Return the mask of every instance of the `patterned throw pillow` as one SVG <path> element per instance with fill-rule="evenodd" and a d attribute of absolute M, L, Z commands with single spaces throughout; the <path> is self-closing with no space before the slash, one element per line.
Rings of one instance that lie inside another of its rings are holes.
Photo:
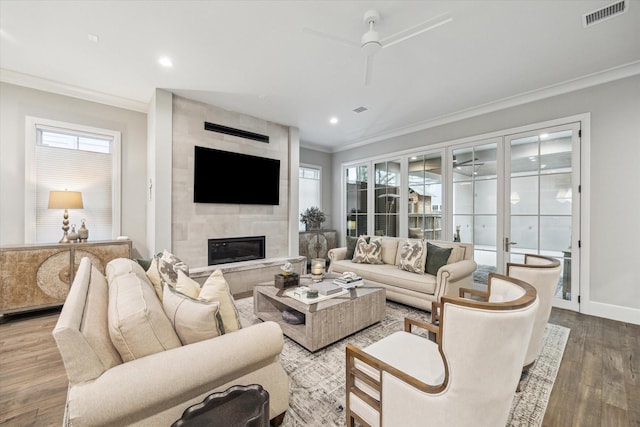
<path fill-rule="evenodd" d="M 160 256 L 157 257 L 157 267 L 160 279 L 175 289 L 178 278 L 177 270 L 182 270 L 188 277 L 189 273 L 188 266 L 180 259 L 165 249 Z"/>
<path fill-rule="evenodd" d="M 383 263 L 381 258 L 382 254 L 382 237 L 371 237 L 369 243 L 366 242 L 368 238 L 364 236 L 360 236 L 357 241 L 352 261 L 355 263 L 382 264 Z"/>
<path fill-rule="evenodd" d="M 427 242 L 427 253 L 426 268 L 426 272 L 433 275 L 437 275 L 439 268 L 446 264 L 453 248 L 443 248 L 432 244 Z"/>
<path fill-rule="evenodd" d="M 426 245 L 424 240 L 407 240 L 402 244 L 401 251 L 401 256 L 399 268 L 413 273 L 424 274 L 425 270 L 425 264 L 427 253 Z"/>

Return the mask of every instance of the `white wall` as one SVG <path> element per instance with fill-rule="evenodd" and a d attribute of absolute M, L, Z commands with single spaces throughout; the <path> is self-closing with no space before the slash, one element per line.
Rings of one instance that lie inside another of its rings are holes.
<path fill-rule="evenodd" d="M 321 206 L 322 210 L 326 215 L 326 221 L 322 228 L 331 229 L 338 225 L 338 220 L 333 217 L 332 203 L 334 194 L 337 187 L 333 187 L 332 182 L 332 154 L 315 150 L 308 148 L 300 147 L 300 163 L 322 166 L 321 188 L 322 194 Z"/>
<path fill-rule="evenodd" d="M 146 254 L 145 184 L 146 168 L 146 114 L 10 84 L 0 82 L 0 245 L 19 244 L 24 243 L 25 193 L 25 115 L 120 131 L 122 136 L 122 201 L 121 234 L 129 236 L 133 241 L 135 255 Z"/>
<path fill-rule="evenodd" d="M 334 153 L 332 188 L 339 189 L 341 185 L 341 163 L 429 145 L 584 113 L 591 113 L 590 164 L 582 167 L 590 169 L 589 207 L 590 225 L 589 236 L 582 236 L 583 251 L 588 251 L 590 261 L 589 274 L 585 283 L 589 283 L 589 289 L 581 289 L 581 293 L 588 296 L 587 301 L 583 297 L 581 309 L 584 313 L 640 323 L 640 270 L 637 265 L 640 256 L 637 247 L 640 236 L 640 170 L 638 163 L 640 158 L 640 75 L 494 112 L 382 141 L 360 148 Z M 341 191 L 335 191 L 333 195 L 333 217 L 339 218 Z"/>
<path fill-rule="evenodd" d="M 143 256 L 148 257 L 165 249 L 172 251 L 171 218 L 172 188 L 172 161 L 173 97 L 172 93 L 157 88 L 150 103 L 148 118 L 147 163 L 147 174 L 145 182 L 146 190 L 147 245 L 149 252 Z"/>

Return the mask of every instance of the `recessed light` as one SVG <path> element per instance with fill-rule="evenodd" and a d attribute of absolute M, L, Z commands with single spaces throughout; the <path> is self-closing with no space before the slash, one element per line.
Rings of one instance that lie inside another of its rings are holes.
<path fill-rule="evenodd" d="M 339 121 L 337 117 L 331 117 L 329 120 L 330 124 L 334 125 L 338 123 Z"/>
<path fill-rule="evenodd" d="M 173 65 L 172 61 L 167 57 L 160 57 L 158 61 L 160 65 L 164 66 L 165 67 L 172 67 Z"/>
<path fill-rule="evenodd" d="M 89 33 L 87 36 L 88 40 L 89 41 L 93 43 L 97 43 L 99 42 L 99 38 L 98 35 Z"/>

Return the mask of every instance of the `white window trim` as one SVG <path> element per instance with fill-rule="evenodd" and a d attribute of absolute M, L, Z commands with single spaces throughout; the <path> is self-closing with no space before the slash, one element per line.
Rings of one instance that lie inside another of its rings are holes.
<path fill-rule="evenodd" d="M 318 207 L 321 211 L 322 209 L 323 187 L 322 183 L 323 179 L 323 170 L 322 166 L 306 163 L 300 163 L 298 169 L 303 168 L 315 169 L 319 170 L 320 175 L 319 182 L 319 190 L 320 198 Z"/>
<path fill-rule="evenodd" d="M 36 171 L 35 158 L 37 139 L 37 127 L 55 129 L 65 129 L 80 133 L 105 135 L 113 138 L 112 155 L 112 239 L 120 235 L 121 225 L 121 133 L 117 131 L 40 118 L 29 116 L 25 116 L 25 226 L 24 243 L 32 243 L 36 242 Z"/>

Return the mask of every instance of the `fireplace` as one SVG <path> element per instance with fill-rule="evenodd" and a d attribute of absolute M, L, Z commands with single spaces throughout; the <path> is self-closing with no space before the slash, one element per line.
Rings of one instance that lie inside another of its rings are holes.
<path fill-rule="evenodd" d="M 252 260 L 265 258 L 265 236 L 255 236 L 253 237 L 243 237 L 212 239 L 208 239 L 208 265 L 220 264 Z"/>

